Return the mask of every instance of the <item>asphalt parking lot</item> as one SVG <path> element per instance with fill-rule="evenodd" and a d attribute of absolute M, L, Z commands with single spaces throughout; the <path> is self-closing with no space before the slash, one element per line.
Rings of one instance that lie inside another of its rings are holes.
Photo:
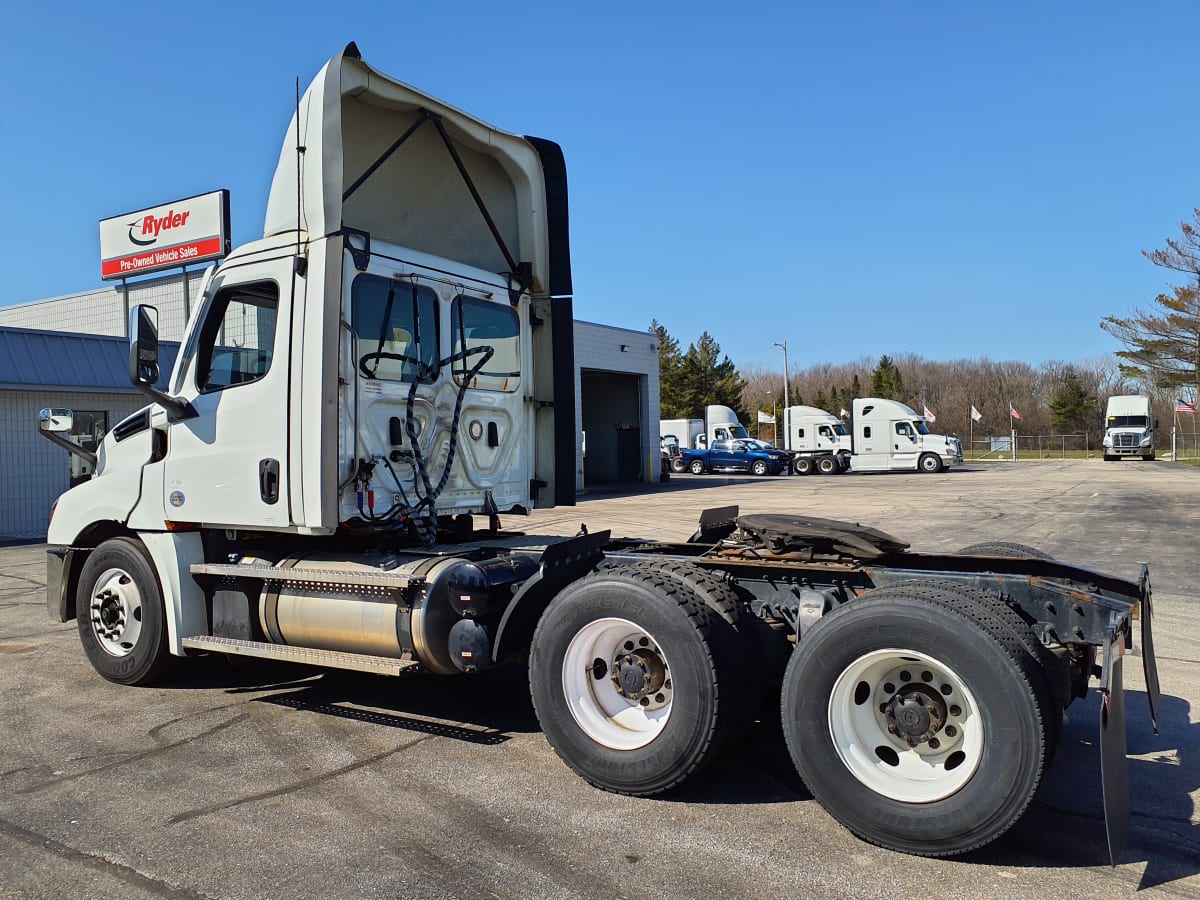
<path fill-rule="evenodd" d="M 611 528 L 615 536 L 687 537 L 701 509 L 738 503 L 744 512 L 799 512 L 869 523 L 926 550 L 952 550 L 986 539 L 1020 541 L 1074 562 L 1135 579 L 1140 561 L 1150 563 L 1155 601 L 1155 640 L 1163 698 L 1158 736 L 1151 730 L 1136 650 L 1125 666 L 1133 811 L 1129 850 L 1117 870 L 1107 866 L 1100 798 L 1097 697 L 1073 704 L 1056 759 L 1030 811 L 1007 835 L 955 861 L 918 859 L 871 847 L 840 827 L 806 794 L 771 723 L 760 724 L 710 778 L 657 799 L 633 799 L 599 792 L 577 778 L 558 760 L 538 730 L 522 671 L 507 668 L 472 677 L 390 679 L 264 663 L 230 665 L 220 658 L 190 661 L 180 678 L 163 687 L 136 689 L 111 685 L 92 672 L 79 646 L 74 624 L 50 623 L 44 605 L 44 546 L 0 546 L 0 895 L 7 896 L 752 897 L 797 896 L 918 897 L 1200 896 L 1200 470 L 1159 462 L 1046 461 L 969 466 L 940 475 L 743 478 L 679 475 L 661 489 L 634 495 L 589 494 L 574 508 L 543 511 L 515 526 L 548 534 Z"/>

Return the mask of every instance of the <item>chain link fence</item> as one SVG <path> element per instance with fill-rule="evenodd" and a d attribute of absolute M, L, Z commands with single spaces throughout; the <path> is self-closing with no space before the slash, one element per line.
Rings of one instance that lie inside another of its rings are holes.
<path fill-rule="evenodd" d="M 1015 459 L 1102 459 L 1104 450 L 1099 443 L 1085 434 L 1069 435 L 1029 435 L 1017 434 Z M 1200 433 L 1176 431 L 1163 433 L 1161 429 L 1156 435 L 1156 453 L 1159 459 L 1194 460 L 1200 459 Z M 1012 438 L 1008 435 L 975 439 L 964 442 L 966 460 L 991 460 L 1010 461 L 1014 459 Z"/>

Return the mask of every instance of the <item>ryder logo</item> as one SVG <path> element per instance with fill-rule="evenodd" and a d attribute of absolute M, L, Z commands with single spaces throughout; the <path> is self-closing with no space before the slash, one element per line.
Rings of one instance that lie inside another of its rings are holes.
<path fill-rule="evenodd" d="M 162 231 L 181 227 L 187 223 L 190 212 L 177 213 L 172 210 L 168 210 L 167 215 L 160 217 L 147 215 L 140 219 L 130 223 L 128 236 L 130 241 L 139 246 L 149 246 L 156 243 L 159 235 Z M 134 235 L 140 229 L 141 238 Z"/>

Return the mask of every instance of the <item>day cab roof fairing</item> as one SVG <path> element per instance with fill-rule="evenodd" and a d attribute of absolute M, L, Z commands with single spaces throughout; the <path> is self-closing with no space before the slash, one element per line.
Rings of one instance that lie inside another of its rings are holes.
<path fill-rule="evenodd" d="M 565 167 L 560 149 L 553 142 L 507 133 L 372 68 L 362 60 L 353 42 L 323 66 L 300 100 L 297 116 L 293 115 L 272 181 L 264 226 L 264 237 L 299 230 L 315 238 L 337 234 L 345 227 L 369 233 L 372 240 L 420 251 L 491 272 L 515 275 L 513 263 L 527 265 L 529 290 L 533 296 L 565 296 L 571 294 Z"/>

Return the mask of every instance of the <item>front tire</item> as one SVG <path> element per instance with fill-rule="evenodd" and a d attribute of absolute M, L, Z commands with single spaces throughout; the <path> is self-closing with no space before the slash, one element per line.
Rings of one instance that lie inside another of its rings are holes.
<path fill-rule="evenodd" d="M 768 474 L 768 466 L 766 462 L 762 460 L 755 460 L 751 466 L 751 470 L 754 475 L 760 477 Z"/>
<path fill-rule="evenodd" d="M 81 571 L 76 598 L 77 625 L 84 650 L 95 670 L 109 681 L 129 685 L 146 685 L 161 679 L 172 668 L 174 661 L 168 650 L 163 595 L 156 573 L 140 542 L 122 537 L 104 542 L 90 554 Z"/>
<path fill-rule="evenodd" d="M 531 691 L 536 714 L 552 748 L 571 769 L 597 787 L 622 794 L 648 796 L 675 787 L 703 769 L 737 732 L 742 712 L 739 684 L 744 684 L 742 651 L 728 623 L 675 577 L 665 577 L 647 569 L 627 568 L 598 573 L 569 586 L 548 606 L 533 637 L 529 667 Z"/>
<path fill-rule="evenodd" d="M 689 468 L 692 474 L 697 475 L 705 474 L 705 465 L 702 460 L 697 459 L 692 461 Z"/>
<path fill-rule="evenodd" d="M 1046 758 L 1045 728 L 1028 666 L 1013 639 L 935 601 L 884 588 L 834 610 L 819 621 L 797 646 L 785 676 L 782 711 L 785 737 L 797 769 L 815 798 L 840 822 L 867 841 L 902 852 L 931 856 L 955 855 L 986 844 L 1007 830 L 1022 815 L 1037 788 Z"/>
<path fill-rule="evenodd" d="M 924 453 L 920 458 L 918 462 L 918 466 L 921 472 L 930 474 L 941 473 L 945 467 L 940 457 L 932 453 Z"/>

